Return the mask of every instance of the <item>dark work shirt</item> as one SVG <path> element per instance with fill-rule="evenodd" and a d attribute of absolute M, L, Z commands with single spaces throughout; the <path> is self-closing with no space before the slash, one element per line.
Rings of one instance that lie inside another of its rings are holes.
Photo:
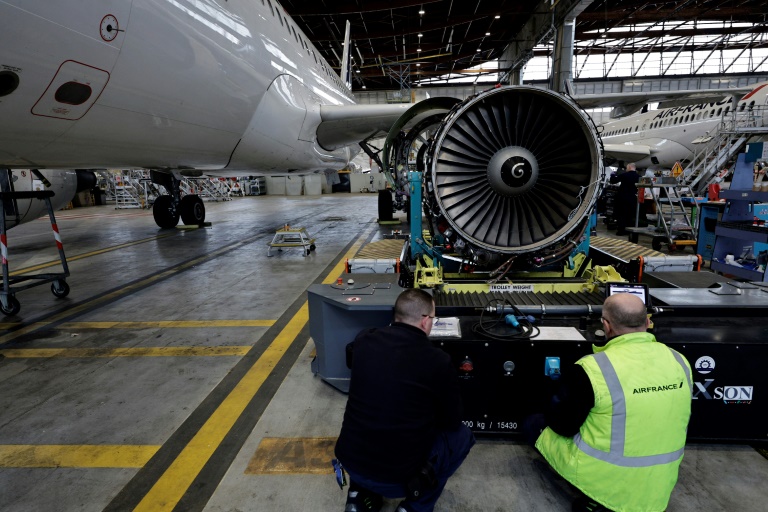
<path fill-rule="evenodd" d="M 368 478 L 385 483 L 404 483 L 420 469 L 426 461 L 438 431 L 456 429 L 460 426 L 461 406 L 456 372 L 447 353 L 435 347 L 424 332 L 417 328 L 403 323 L 394 323 L 387 327 L 362 331 L 354 341 L 352 369 L 349 394 L 341 432 L 336 447 L 336 455 L 345 467 Z"/>
<path fill-rule="evenodd" d="M 553 398 L 545 415 L 546 425 L 558 434 L 567 437 L 571 437 L 577 433 L 587 418 L 590 411 L 594 406 L 594 392 L 591 382 L 584 369 L 579 365 L 574 364 L 563 374 L 561 387 Z"/>
<path fill-rule="evenodd" d="M 627 171 L 619 175 L 614 175 L 610 177 L 610 183 L 614 184 L 619 182 L 618 196 L 629 201 L 634 197 L 637 197 L 637 193 L 638 189 L 635 185 L 639 182 L 640 176 L 636 171 Z"/>

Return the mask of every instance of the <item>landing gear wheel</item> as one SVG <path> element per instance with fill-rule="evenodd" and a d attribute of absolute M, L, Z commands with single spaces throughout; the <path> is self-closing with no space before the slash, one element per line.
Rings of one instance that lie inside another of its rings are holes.
<path fill-rule="evenodd" d="M 205 220 L 205 206 L 203 200 L 197 195 L 188 195 L 181 198 L 180 209 L 182 222 L 186 225 L 202 225 Z"/>
<path fill-rule="evenodd" d="M 179 218 L 179 213 L 173 203 L 171 196 L 167 195 L 162 195 L 155 200 L 153 207 L 153 216 L 156 223 L 160 228 L 167 229 L 174 228 L 178 224 Z"/>
<path fill-rule="evenodd" d="M 14 316 L 19 313 L 20 309 L 20 304 L 18 300 L 12 295 L 8 295 L 7 298 L 8 305 L 7 309 L 0 301 L 0 311 L 7 316 Z"/>
<path fill-rule="evenodd" d="M 309 248 L 311 250 L 309 251 L 314 251 L 316 248 L 315 244 L 311 244 Z"/>
<path fill-rule="evenodd" d="M 70 292 L 70 288 L 66 281 L 62 279 L 58 279 L 51 284 L 51 290 L 54 296 L 59 298 L 63 298 L 67 296 Z"/>
<path fill-rule="evenodd" d="M 392 193 L 388 190 L 380 190 L 378 194 L 378 222 L 393 221 L 393 202 Z"/>
<path fill-rule="evenodd" d="M 657 251 L 661 251 L 662 244 L 666 239 L 666 237 L 661 236 L 657 236 L 652 238 L 652 248 Z"/>

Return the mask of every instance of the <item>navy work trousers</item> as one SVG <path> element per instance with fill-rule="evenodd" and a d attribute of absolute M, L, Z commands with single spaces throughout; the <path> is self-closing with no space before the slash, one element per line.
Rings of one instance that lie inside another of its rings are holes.
<path fill-rule="evenodd" d="M 468 454 L 475 441 L 473 434 L 465 424 L 455 431 L 443 431 L 439 433 L 434 443 L 428 460 L 432 463 L 438 483 L 437 487 L 425 491 L 418 501 L 406 501 L 405 505 L 411 512 L 432 512 L 437 501 L 451 475 L 457 470 Z M 358 486 L 388 498 L 396 498 L 406 496 L 407 492 L 404 484 L 382 483 L 371 480 L 360 474 L 347 470 L 352 482 Z"/>

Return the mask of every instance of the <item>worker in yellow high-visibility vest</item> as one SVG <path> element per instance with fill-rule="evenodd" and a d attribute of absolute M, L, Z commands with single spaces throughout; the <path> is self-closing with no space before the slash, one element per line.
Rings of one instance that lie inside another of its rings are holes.
<path fill-rule="evenodd" d="M 634 295 L 623 293 L 607 298 L 603 307 L 602 320 L 607 343 L 604 347 L 594 346 L 594 353 L 578 360 L 566 384 L 545 415 L 546 427 L 537 438 L 535 446 L 556 471 L 585 495 L 574 503 L 574 509 L 595 511 L 608 509 L 620 512 L 664 511 L 677 480 L 679 466 L 682 460 L 691 408 L 692 385 L 690 364 L 682 355 L 656 340 L 653 334 L 646 332 L 649 325 L 645 304 Z"/>

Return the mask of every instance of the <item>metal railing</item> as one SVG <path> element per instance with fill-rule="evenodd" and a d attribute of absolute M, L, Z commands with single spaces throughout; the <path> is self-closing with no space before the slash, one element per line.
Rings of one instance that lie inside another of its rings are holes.
<path fill-rule="evenodd" d="M 693 195 L 704 195 L 709 184 L 721 181 L 728 172 L 724 172 L 734 164 L 738 154 L 753 138 L 768 134 L 768 127 L 765 122 L 768 117 L 768 106 L 756 106 L 741 111 L 737 110 L 723 115 L 721 122 L 710 137 L 706 138 L 700 142 L 701 146 L 694 154 L 692 159 L 681 174 L 678 182 L 681 187 L 687 187 Z"/>

